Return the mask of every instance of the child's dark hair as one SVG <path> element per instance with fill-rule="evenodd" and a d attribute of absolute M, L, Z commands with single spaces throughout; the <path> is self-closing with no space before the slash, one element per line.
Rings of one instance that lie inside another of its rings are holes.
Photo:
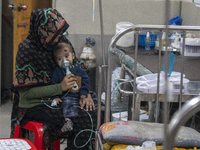
<path fill-rule="evenodd" d="M 63 45 L 63 43 L 67 44 L 68 48 L 69 48 L 70 52 L 74 53 L 74 50 L 73 52 L 72 47 L 69 43 L 65 42 L 56 42 L 53 49 L 53 53 L 56 53 L 56 51 L 66 46 L 67 45 Z"/>
<path fill-rule="evenodd" d="M 68 47 L 71 53 L 75 53 L 74 52 L 71 45 L 69 43 L 65 42 L 56 42 L 53 48 L 53 55 L 54 57 L 57 53 L 57 51 L 63 48 L 67 45 L 67 47 Z M 57 58 L 53 57 L 54 59 L 55 64 L 56 63 L 56 59 Z M 74 58 L 73 60 L 73 64 L 75 62 Z M 65 43 L 66 45 L 64 45 Z"/>

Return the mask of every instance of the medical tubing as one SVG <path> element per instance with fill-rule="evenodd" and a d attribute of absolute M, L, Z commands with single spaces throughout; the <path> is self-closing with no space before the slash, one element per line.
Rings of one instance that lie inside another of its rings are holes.
<path fill-rule="evenodd" d="M 120 86 L 125 83 L 133 82 L 134 80 L 125 81 L 120 83 L 117 85 L 116 84 L 116 82 L 119 80 L 115 80 L 114 86 L 115 85 L 116 86 L 115 89 L 112 91 L 111 98 L 112 101 L 110 102 L 114 101 L 114 96 L 116 91 L 119 87 Z M 120 114 L 120 120 L 121 118 L 121 112 Z M 119 100 L 119 102 L 120 102 L 120 101 Z M 112 110 L 112 109 L 111 108 L 111 110 Z M 111 111 L 111 113 L 112 113 L 112 112 Z"/>
<path fill-rule="evenodd" d="M 56 108 L 49 106 L 51 105 L 46 104 L 45 100 L 43 100 L 43 103 L 48 107 L 52 109 L 62 109 L 62 107 Z M 48 100 L 47 99 L 47 101 L 48 101 Z"/>
<path fill-rule="evenodd" d="M 65 95 L 60 98 L 62 99 L 69 93 L 69 89 L 65 94 Z"/>
<path fill-rule="evenodd" d="M 115 80 L 115 84 L 116 88 L 115 86 L 115 88 L 112 92 L 112 95 L 114 95 L 114 94 L 121 84 L 132 82 L 135 80 L 133 80 L 125 81 L 118 84 L 117 87 L 116 84 L 116 82 L 119 80 Z"/>
<path fill-rule="evenodd" d="M 93 129 L 93 121 L 91 115 L 84 109 L 83 109 L 88 115 L 89 116 L 91 121 L 92 129 L 88 129 L 80 130 L 82 131 L 78 132 L 78 135 L 77 133 L 74 139 L 74 143 L 75 147 L 80 148 L 82 148 L 87 145 L 90 140 L 92 136 L 92 132 L 96 133 L 95 132 Z M 81 146 L 77 146 L 75 143 L 77 136 L 81 133 L 85 131 L 91 131 L 91 132 L 90 136 L 88 140 L 85 144 Z M 77 107 L 81 109 L 81 107 L 79 106 L 75 106 Z"/>
<path fill-rule="evenodd" d="M 43 100 L 43 103 L 48 107 L 52 109 L 62 109 L 62 107 L 56 108 L 52 107 L 45 102 L 50 100 Z M 66 94 L 65 92 L 65 95 L 61 97 L 61 99 L 66 96 L 69 92 L 69 89 Z"/>
<path fill-rule="evenodd" d="M 82 130 L 76 134 L 75 138 L 74 139 L 74 143 L 75 147 L 80 148 L 82 148 L 87 145 L 90 140 L 92 136 L 92 133 L 96 133 L 95 132 L 93 129 L 93 121 L 91 115 L 84 109 L 83 109 L 88 115 L 90 118 L 91 123 L 92 127 L 91 129 L 86 129 Z M 80 133 L 84 132 L 85 131 L 91 131 L 91 132 L 90 136 L 88 140 L 85 144 L 81 146 L 77 146 L 75 142 L 76 140 L 76 139 Z M 47 107 L 48 107 L 52 109 L 60 109 L 63 107 L 57 108 L 52 107 L 45 103 L 44 99 L 43 102 Z M 63 95 L 61 99 L 66 96 L 69 92 L 68 90 L 67 93 L 65 93 L 64 97 Z M 75 106 L 77 107 L 81 109 L 81 107 L 79 106 Z M 46 101 L 48 101 L 47 99 Z"/>

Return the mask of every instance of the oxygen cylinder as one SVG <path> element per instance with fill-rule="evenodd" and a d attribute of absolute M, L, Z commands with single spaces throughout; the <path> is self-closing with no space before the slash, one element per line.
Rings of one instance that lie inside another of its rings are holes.
<path fill-rule="evenodd" d="M 92 38 L 88 37 L 87 39 L 86 37 L 86 42 L 83 48 L 82 52 L 80 56 L 80 61 L 82 61 L 90 70 L 89 74 L 88 75 L 90 79 L 90 90 L 96 92 L 95 89 L 96 91 L 96 57 L 95 55 L 92 47 L 95 45 L 95 40 Z"/>

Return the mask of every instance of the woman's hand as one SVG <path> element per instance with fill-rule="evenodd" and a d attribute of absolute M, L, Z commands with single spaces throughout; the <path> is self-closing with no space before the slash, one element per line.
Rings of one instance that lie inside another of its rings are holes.
<path fill-rule="evenodd" d="M 88 94 L 88 97 L 83 99 L 80 99 L 79 103 L 81 107 L 82 110 L 84 106 L 86 106 L 86 110 L 87 112 L 89 108 L 91 110 L 89 111 L 95 110 L 95 106 L 90 94 Z"/>
<path fill-rule="evenodd" d="M 73 77 L 75 76 L 72 74 L 68 74 L 70 75 L 65 76 L 61 83 L 62 91 L 66 91 L 73 87 L 75 82 L 77 79 Z"/>

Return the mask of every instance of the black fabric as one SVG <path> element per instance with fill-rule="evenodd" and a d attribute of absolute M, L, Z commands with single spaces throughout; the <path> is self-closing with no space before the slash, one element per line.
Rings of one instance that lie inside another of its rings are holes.
<path fill-rule="evenodd" d="M 20 122 L 20 126 L 22 127 L 29 121 L 35 120 L 36 121 L 41 122 L 44 126 L 43 142 L 43 146 L 47 147 L 51 150 L 53 147 L 53 141 L 57 139 L 63 138 L 63 137 L 68 139 L 68 144 L 67 142 L 68 147 L 71 150 L 94 150 L 94 140 L 95 136 L 93 132 L 92 134 L 92 138 L 90 139 L 88 144 L 82 148 L 77 148 L 74 144 L 74 139 L 75 137 L 81 130 L 88 129 L 95 131 L 97 126 L 97 109 L 92 111 L 87 112 L 78 108 L 78 115 L 76 118 L 72 119 L 73 125 L 73 131 L 71 131 L 63 133 L 60 131 L 61 127 L 61 126 L 64 122 L 64 117 L 63 117 L 61 109 L 56 110 L 52 109 L 49 109 L 47 106 L 41 105 L 31 108 L 30 110 L 28 109 L 19 108 L 18 105 L 19 101 L 19 97 L 17 93 L 16 93 L 14 97 L 14 101 L 13 106 L 11 120 L 12 118 L 11 125 L 11 133 L 10 137 L 13 138 L 16 125 Z M 79 146 L 83 145 L 87 142 L 90 137 L 91 132 L 82 132 L 77 138 L 76 142 L 77 146 Z M 91 97 L 96 101 L 97 101 L 97 97 L 96 93 L 91 93 Z M 104 123 L 104 112 L 102 112 L 101 115 L 101 124 Z M 93 129 L 91 125 L 91 121 L 89 116 L 88 113 L 89 113 L 92 119 L 93 127 Z M 42 117 L 47 117 L 43 121 Z M 35 112 L 33 111 L 38 111 L 41 113 Z M 32 139 L 34 139 L 33 136 Z M 31 134 L 30 137 L 31 139 Z"/>
<path fill-rule="evenodd" d="M 15 91 L 32 87 L 34 85 L 40 86 L 42 85 L 46 85 L 51 83 L 51 78 L 53 70 L 56 65 L 53 59 L 52 48 L 54 39 L 59 35 L 61 35 L 69 26 L 65 20 L 57 10 L 52 8 L 47 9 L 38 9 L 34 10 L 31 14 L 30 23 L 30 28 L 29 33 L 27 37 L 24 41 L 19 44 L 18 50 L 16 58 L 16 65 L 15 80 L 13 84 Z"/>
<path fill-rule="evenodd" d="M 61 128 L 63 125 L 65 121 L 63 116 L 62 113 L 62 109 L 58 109 L 54 108 L 55 109 L 50 108 L 45 105 L 41 105 L 37 106 L 27 109 L 26 115 L 24 116 L 22 121 L 20 123 L 21 126 L 23 126 L 28 122 L 24 120 L 32 120 L 38 122 L 48 122 L 52 124 Z"/>
<path fill-rule="evenodd" d="M 78 116 L 72 120 L 74 125 L 73 124 L 74 128 L 71 134 L 70 138 L 68 138 L 67 143 L 67 145 L 66 150 L 95 150 L 95 135 L 92 131 L 92 136 L 90 139 L 91 131 L 85 131 L 79 134 L 76 139 L 75 138 L 78 133 L 85 129 L 90 129 L 94 131 L 94 133 L 97 127 L 97 109 L 92 111 L 88 111 L 88 113 L 84 110 L 79 109 L 78 114 Z M 104 113 L 102 110 L 101 115 L 101 124 L 104 123 Z M 90 115 L 92 119 L 92 124 L 91 122 Z M 89 140 L 88 144 L 85 143 Z M 74 145 L 74 140 L 75 140 L 75 144 L 77 145 Z M 93 127 L 92 129 L 92 125 L 93 123 Z M 81 146 L 86 145 L 83 147 Z M 89 116 L 88 114 L 89 112 Z"/>

